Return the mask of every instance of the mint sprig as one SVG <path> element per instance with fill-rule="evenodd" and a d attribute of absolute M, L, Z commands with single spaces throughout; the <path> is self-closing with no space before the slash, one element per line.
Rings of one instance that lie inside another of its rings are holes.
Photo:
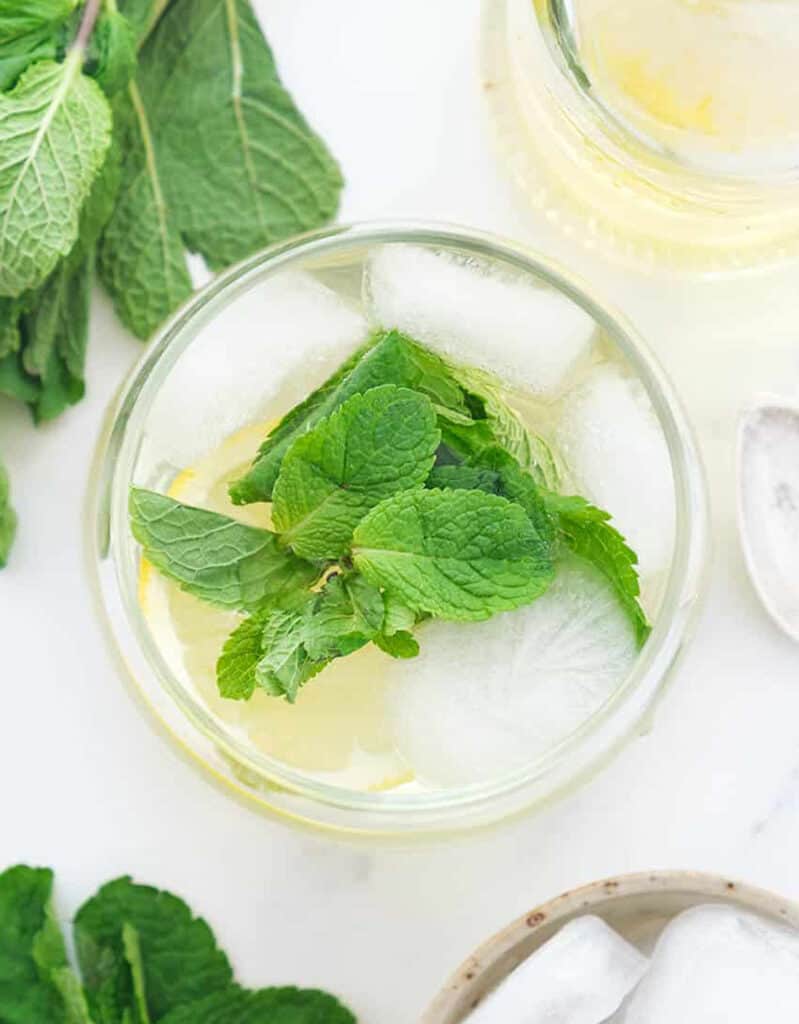
<path fill-rule="evenodd" d="M 69 967 L 63 936 L 52 907 L 53 872 L 47 869 L 19 865 L 0 873 L 0 1020 L 15 1024 L 241 1024 L 245 1021 L 255 1024 L 355 1024 L 355 1017 L 333 996 L 318 990 L 281 987 L 247 990 L 236 983 L 227 956 L 218 946 L 210 927 L 178 897 L 124 877 L 107 883 L 79 909 L 74 921 L 74 936 L 81 976 Z"/>
<path fill-rule="evenodd" d="M 384 595 L 357 573 L 348 571 L 331 575 L 319 591 L 307 595 L 306 600 L 292 602 L 292 606 L 272 609 L 244 620 L 226 642 L 217 665 L 218 684 L 222 696 L 234 699 L 248 699 L 258 686 L 273 696 L 282 696 L 293 702 L 302 686 L 321 671 L 333 659 L 349 655 L 372 641 L 385 641 L 387 649 L 393 647 L 402 652 L 394 656 L 407 658 L 411 646 L 400 633 L 416 617 L 409 610 L 392 602 L 390 613 Z"/>
<path fill-rule="evenodd" d="M 333 660 L 350 655 L 370 642 L 396 659 L 413 657 L 420 651 L 414 627 L 427 617 L 476 622 L 534 601 L 551 584 L 566 549 L 602 570 L 633 624 L 640 644 L 650 629 L 640 604 L 635 555 L 609 521 L 610 516 L 581 498 L 561 496 L 545 485 L 559 476 L 556 461 L 546 444 L 528 436 L 517 413 L 504 402 L 499 385 L 486 372 L 451 366 L 396 330 L 373 335 L 323 386 L 287 414 L 264 442 L 250 471 L 230 491 L 236 501 L 271 500 L 274 534 L 134 488 L 131 497 L 132 528 L 150 562 L 198 597 L 250 613 L 225 643 L 216 667 L 220 694 L 231 699 L 249 699 L 257 689 L 294 702 L 301 688 Z"/>

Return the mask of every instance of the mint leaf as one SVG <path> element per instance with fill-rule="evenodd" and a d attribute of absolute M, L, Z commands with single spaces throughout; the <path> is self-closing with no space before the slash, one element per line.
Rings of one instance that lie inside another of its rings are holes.
<path fill-rule="evenodd" d="M 140 939 L 138 931 L 126 921 L 122 927 L 122 946 L 125 958 L 130 970 L 130 976 L 132 996 L 132 1007 L 135 1024 L 150 1024 L 150 1018 L 147 1001 L 147 988 Z"/>
<path fill-rule="evenodd" d="M 144 557 L 162 573 L 179 583 L 181 588 L 210 603 L 227 608 L 255 610 L 278 596 L 308 587 L 318 578 L 320 569 L 303 561 L 279 546 L 277 537 L 269 531 L 246 525 L 220 514 L 182 504 L 166 496 L 142 489 L 131 488 L 129 507 L 132 532 L 144 549 Z"/>
<path fill-rule="evenodd" d="M 164 1018 L 161 1024 L 355 1024 L 355 1017 L 334 997 L 318 990 L 287 987 L 249 991 L 236 987 L 231 988 L 173 1011 Z"/>
<path fill-rule="evenodd" d="M 20 76 L 29 66 L 38 61 L 55 59 L 58 53 L 58 35 L 49 24 L 21 36 L 5 41 L 0 41 L 0 91 L 4 92 L 10 89 L 18 80 Z"/>
<path fill-rule="evenodd" d="M 385 608 L 382 593 L 355 572 L 330 577 L 322 590 L 306 607 L 303 640 L 306 651 L 313 660 L 318 661 L 347 655 L 364 646 L 382 629 L 385 616 Z"/>
<path fill-rule="evenodd" d="M 411 630 L 417 622 L 417 614 L 390 591 L 383 594 L 385 614 L 381 632 L 387 635 L 392 635 L 398 632 Z"/>
<path fill-rule="evenodd" d="M 0 360 L 13 353 L 17 352 L 21 345 L 21 337 L 19 329 L 19 316 L 23 308 L 20 299 L 0 298 Z"/>
<path fill-rule="evenodd" d="M 78 0 L 13 0 L 0 0 L 0 46 L 4 46 L 15 40 L 45 28 L 51 28 L 65 20 L 77 5 Z"/>
<path fill-rule="evenodd" d="M 474 465 L 479 468 L 496 476 L 496 493 L 522 507 L 532 522 L 539 536 L 552 546 L 555 536 L 553 517 L 547 505 L 544 495 L 529 472 L 524 471 L 512 455 L 499 447 L 494 445 L 483 450 L 474 460 Z"/>
<path fill-rule="evenodd" d="M 293 441 L 332 413 L 348 399 L 378 386 L 388 384 L 411 389 L 429 398 L 438 410 L 450 410 L 468 417 L 469 411 L 463 390 L 452 378 L 448 368 L 442 360 L 396 330 L 377 333 L 369 345 L 354 356 L 315 393 L 288 413 L 263 444 L 250 471 L 230 488 L 231 499 L 238 504 L 270 500 L 283 457 Z M 444 427 L 440 416 L 439 425 Z"/>
<path fill-rule="evenodd" d="M 224 645 L 216 667 L 217 683 L 220 695 L 225 698 L 237 700 L 248 700 L 253 694 L 257 684 L 255 670 L 263 654 L 263 637 L 265 622 L 265 615 L 253 615 L 243 620 L 228 638 Z"/>
<path fill-rule="evenodd" d="M 10 486 L 8 476 L 4 467 L 0 462 L 0 569 L 7 564 L 8 557 L 16 532 L 17 518 L 10 501 Z"/>
<path fill-rule="evenodd" d="M 434 467 L 426 483 L 427 488 L 439 489 L 479 490 L 492 494 L 499 493 L 499 483 L 498 474 L 491 469 L 465 464 L 458 465 L 443 465 Z"/>
<path fill-rule="evenodd" d="M 33 403 L 37 401 L 40 391 L 40 383 L 27 374 L 22 364 L 22 356 L 20 351 L 15 351 L 0 360 L 0 393 L 27 403 Z"/>
<path fill-rule="evenodd" d="M 61 260 L 43 284 L 16 299 L 0 300 L 9 305 L 14 317 L 12 330 L 16 332 L 18 348 L 22 349 L 22 368 L 25 390 L 15 389 L 14 394 L 29 403 L 37 422 L 52 419 L 84 395 L 84 370 L 89 322 L 89 307 L 94 271 L 94 245 L 112 209 L 119 175 L 119 152 L 113 145 L 81 211 L 79 237 L 69 254 Z"/>
<path fill-rule="evenodd" d="M 116 311 L 122 322 L 141 338 L 147 338 L 166 317 L 192 293 L 192 284 L 186 263 L 183 242 L 167 201 L 163 170 L 158 162 L 150 116 L 144 105 L 136 78 L 114 99 L 113 108 L 115 141 L 123 155 L 121 178 L 117 204 L 104 232 L 98 251 L 98 274 L 113 300 Z"/>
<path fill-rule="evenodd" d="M 63 939 L 51 907 L 53 876 L 51 870 L 17 866 L 0 873 L 0 1020 L 9 1024 L 82 1024 L 88 1018 L 79 1016 L 80 1002 L 74 991 L 80 989 L 68 966 Z"/>
<path fill-rule="evenodd" d="M 625 539 L 610 523 L 610 514 L 592 505 L 581 497 L 560 495 L 544 492 L 547 511 L 556 518 L 560 537 L 569 549 L 598 568 L 609 582 L 633 625 L 639 645 L 643 645 L 651 631 L 651 627 L 639 602 L 640 586 L 637 570 L 637 555 L 626 543 Z"/>
<path fill-rule="evenodd" d="M 381 633 L 374 637 L 374 643 L 382 650 L 394 658 L 407 659 L 418 656 L 420 648 L 417 640 L 411 633 L 404 630 L 400 630 L 391 634 Z"/>
<path fill-rule="evenodd" d="M 272 696 L 284 696 L 292 704 L 301 686 L 321 671 L 327 665 L 327 660 L 315 661 L 309 655 L 305 647 L 306 621 L 304 612 L 300 610 L 275 609 L 266 616 L 262 637 L 263 654 L 255 670 L 256 683 Z"/>
<path fill-rule="evenodd" d="M 184 250 L 199 252 L 213 269 L 224 267 L 271 243 L 326 222 L 336 211 L 342 181 L 338 167 L 320 139 L 314 134 L 280 82 L 271 53 L 247 0 L 172 0 L 140 50 L 138 70 L 126 93 L 118 96 L 114 110 L 125 155 L 120 195 L 100 250 L 100 274 L 124 323 L 145 339 L 191 291 Z"/>
<path fill-rule="evenodd" d="M 93 31 L 84 68 L 85 72 L 96 81 L 106 95 L 110 97 L 124 89 L 135 73 L 137 60 L 137 36 L 134 27 L 122 13 L 108 6 L 102 13 Z"/>
<path fill-rule="evenodd" d="M 72 270 L 68 260 L 62 260 L 44 284 L 33 293 L 32 309 L 22 317 L 20 324 L 23 343 L 22 366 L 37 387 L 36 396 L 29 403 L 37 422 L 53 419 L 68 406 L 80 400 L 84 393 L 84 367 L 88 328 L 89 303 L 93 273 L 93 260 L 90 256 Z"/>
<path fill-rule="evenodd" d="M 440 438 L 432 403 L 424 396 L 405 388 L 385 385 L 348 399 L 336 412 L 294 442 L 284 457 L 273 493 L 273 522 L 283 542 L 289 544 L 298 555 L 311 559 L 337 559 L 349 548 L 353 529 L 368 510 L 393 493 L 421 484 L 431 470 Z"/>
<path fill-rule="evenodd" d="M 0 147 L 5 155 L 0 173 L 0 295 L 16 296 L 41 284 L 61 257 L 68 254 L 77 239 L 80 209 L 103 162 L 110 140 L 111 118 L 108 104 L 97 85 L 80 72 L 81 54 L 75 50 L 60 64 L 49 61 L 38 62 L 26 70 L 11 93 L 0 94 Z"/>
<path fill-rule="evenodd" d="M 195 917 L 184 902 L 169 893 L 133 883 L 130 878 L 124 877 L 108 883 L 78 910 L 74 924 L 76 947 L 93 1017 L 101 1024 L 126 1024 L 137 1019 L 134 1013 L 139 996 L 134 986 L 134 974 L 140 979 L 136 984 L 144 990 L 147 1012 L 153 1021 L 158 1021 L 170 1011 L 229 986 L 232 981 L 232 972 L 226 956 L 218 949 L 212 932 L 203 920 Z M 139 954 L 132 965 L 128 957 L 133 949 L 131 938 L 134 931 Z M 127 950 L 123 934 L 128 934 Z"/>
<path fill-rule="evenodd" d="M 471 367 L 452 366 L 453 375 L 469 393 L 475 415 L 471 431 L 455 424 L 445 433 L 445 442 L 464 458 L 476 460 L 487 447 L 497 446 L 513 457 L 523 470 L 530 473 L 538 484 L 555 490 L 560 484 L 560 471 L 552 449 L 542 438 L 528 431 L 519 415 L 504 399 L 499 381 L 487 371 Z"/>
<path fill-rule="evenodd" d="M 419 490 L 402 492 L 380 503 L 355 529 L 353 552 L 354 564 L 371 583 L 386 588 L 414 610 L 453 620 L 480 620 L 530 602 L 546 590 L 554 575 L 549 543 L 541 537 L 522 508 L 498 496 L 475 491 Z"/>
<path fill-rule="evenodd" d="M 301 686 L 320 672 L 332 659 L 353 653 L 375 638 L 383 626 L 386 617 L 382 593 L 355 572 L 331 575 L 320 592 L 307 595 L 303 603 L 293 608 L 274 609 L 239 626 L 228 642 L 231 646 L 224 681 L 220 673 L 218 683 L 223 696 L 239 695 L 242 700 L 251 695 L 251 679 L 273 696 L 283 696 L 293 703 Z M 260 643 L 260 659 L 252 667 Z"/>

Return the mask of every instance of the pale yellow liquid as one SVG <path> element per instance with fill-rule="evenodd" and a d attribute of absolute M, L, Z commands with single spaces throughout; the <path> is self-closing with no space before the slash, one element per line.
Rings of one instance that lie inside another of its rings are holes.
<path fill-rule="evenodd" d="M 791 0 L 573 0 L 571 25 L 577 56 L 590 81 L 592 92 L 609 112 L 641 138 L 685 161 L 726 173 L 769 173 L 793 166 L 799 155 L 799 3 Z"/>
<path fill-rule="evenodd" d="M 493 112 L 499 143 L 531 201 L 577 238 L 644 267 L 663 262 L 685 268 L 741 267 L 791 256 L 799 245 L 799 0 L 486 0 L 484 59 L 487 101 Z"/>

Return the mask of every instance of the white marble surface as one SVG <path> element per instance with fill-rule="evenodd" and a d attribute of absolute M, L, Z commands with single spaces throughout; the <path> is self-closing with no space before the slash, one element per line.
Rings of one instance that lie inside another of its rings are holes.
<path fill-rule="evenodd" d="M 607 874 L 656 867 L 689 867 L 728 873 L 799 898 L 799 650 L 768 622 L 744 573 L 734 525 L 733 444 L 737 410 L 756 388 L 796 390 L 799 383 L 799 268 L 731 281 L 671 282 L 640 279 L 630 272 L 597 266 L 519 207 L 490 150 L 477 71 L 478 0 L 262 0 L 257 5 L 287 81 L 341 160 L 348 180 L 342 219 L 387 216 L 433 218 L 471 224 L 532 241 L 590 277 L 644 330 L 681 388 L 699 432 L 712 490 L 715 555 L 708 603 L 693 646 L 661 708 L 651 735 L 634 743 L 593 783 L 546 812 L 475 838 L 404 848 L 351 847 L 261 818 L 227 798 L 176 757 L 133 706 L 103 646 L 83 571 L 84 490 L 93 447 L 106 403 L 140 350 L 116 323 L 102 295 L 94 303 L 88 399 L 59 422 L 34 432 L 23 410 L 0 405 L 0 446 L 11 471 L 21 526 L 11 566 L 0 575 L 3 692 L 1 865 L 21 860 L 52 865 L 59 875 L 59 907 L 66 916 L 102 881 L 121 872 L 179 891 L 212 922 L 246 983 L 313 983 L 340 992 L 366 1024 L 409 1024 L 461 957 L 506 920 L 562 890 Z"/>

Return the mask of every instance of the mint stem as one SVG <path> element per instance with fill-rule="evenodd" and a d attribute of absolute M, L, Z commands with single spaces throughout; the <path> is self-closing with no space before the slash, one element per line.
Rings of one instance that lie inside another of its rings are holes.
<path fill-rule="evenodd" d="M 101 0 L 87 0 L 82 19 L 75 40 L 71 49 L 80 53 L 85 52 L 96 22 L 101 6 Z"/>

